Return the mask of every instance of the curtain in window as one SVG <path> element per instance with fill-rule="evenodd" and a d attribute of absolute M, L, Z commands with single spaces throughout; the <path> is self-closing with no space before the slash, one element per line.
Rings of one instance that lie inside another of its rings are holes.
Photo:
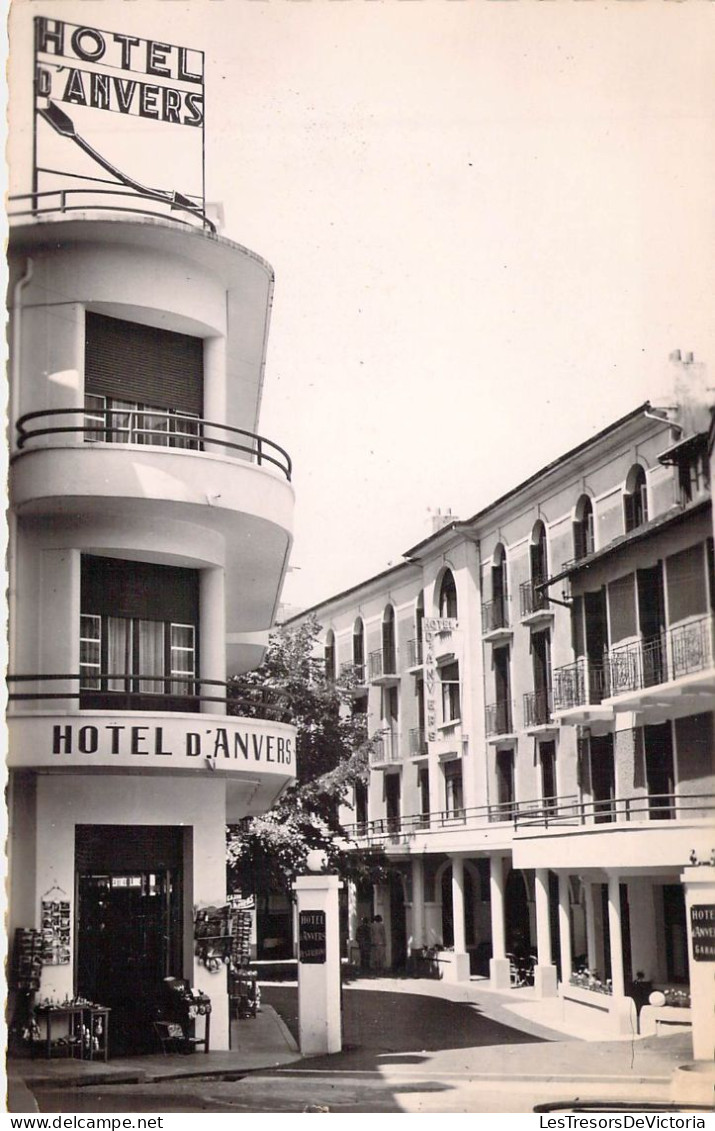
<path fill-rule="evenodd" d="M 125 618 L 107 617 L 107 669 L 109 674 L 115 676 L 124 676 L 130 673 L 132 668 L 131 627 L 131 622 Z M 107 680 L 107 690 L 112 691 L 124 691 L 128 689 L 126 680 L 121 677 Z"/>
<path fill-rule="evenodd" d="M 139 659 L 136 673 L 145 676 L 153 676 L 164 677 L 164 623 L 157 621 L 139 620 L 138 629 Z M 146 694 L 158 694 L 166 691 L 162 679 L 144 679 L 139 681 L 139 692 Z"/>

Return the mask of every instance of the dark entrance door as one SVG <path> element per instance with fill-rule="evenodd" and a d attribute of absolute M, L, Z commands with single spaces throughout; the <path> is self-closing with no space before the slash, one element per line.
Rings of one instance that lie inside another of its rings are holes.
<path fill-rule="evenodd" d="M 390 892 L 390 911 L 391 949 L 392 969 L 396 971 L 403 970 L 406 964 L 407 956 L 407 939 L 406 914 L 404 896 L 404 883 L 402 875 L 397 872 L 391 872 L 389 880 Z"/>
<path fill-rule="evenodd" d="M 155 1047 L 152 1025 L 160 995 L 162 980 L 168 976 L 181 976 L 181 829 L 148 827 L 78 826 L 76 837 L 78 908 L 77 933 L 77 994 L 112 1009 L 110 1025 L 110 1054 L 115 1055 L 153 1051 Z"/>

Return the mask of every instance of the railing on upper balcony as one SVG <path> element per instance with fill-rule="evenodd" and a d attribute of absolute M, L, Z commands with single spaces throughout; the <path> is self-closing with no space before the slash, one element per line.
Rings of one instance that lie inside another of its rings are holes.
<path fill-rule="evenodd" d="M 538 612 L 549 611 L 549 600 L 546 590 L 542 588 L 545 578 L 536 577 L 520 584 L 520 606 L 522 619 Z"/>
<path fill-rule="evenodd" d="M 510 620 L 509 599 L 505 597 L 487 602 L 482 604 L 482 631 L 485 635 L 502 629 L 506 629 L 510 627 Z"/>
<path fill-rule="evenodd" d="M 497 824 L 510 824 L 514 830 L 556 827 L 578 827 L 604 823 L 631 825 L 666 820 L 710 819 L 715 810 L 715 794 L 695 794 L 688 796 L 677 796 L 673 794 L 652 794 L 636 797 L 581 801 L 574 795 L 504 802 L 486 806 L 434 811 L 395 818 L 381 818 L 344 826 L 345 835 L 356 839 L 379 840 L 399 835 L 407 839 L 421 832 L 434 832 L 457 827 L 474 830 Z"/>
<path fill-rule="evenodd" d="M 542 805 L 541 809 L 530 813 L 522 810 L 515 814 L 515 827 L 560 826 L 608 823 L 630 823 L 682 819 L 695 815 L 707 817 L 715 810 L 715 794 L 695 793 L 691 795 L 668 794 L 645 794 L 635 797 L 594 799 L 589 801 L 581 801 L 568 798 L 556 798 L 551 806 Z"/>
<path fill-rule="evenodd" d="M 545 690 L 538 690 L 523 695 L 524 719 L 525 727 L 545 725 L 552 721 L 552 692 Z"/>
<path fill-rule="evenodd" d="M 409 752 L 411 756 L 417 756 L 427 754 L 427 745 L 425 739 L 425 732 L 423 728 L 418 727 L 410 729 L 409 734 Z"/>
<path fill-rule="evenodd" d="M 714 619 L 711 614 L 664 631 L 652 638 L 611 649 L 608 658 L 612 696 L 645 689 L 705 670 L 713 666 L 713 639 Z"/>
<path fill-rule="evenodd" d="M 84 674 L 11 674 L 5 677 L 9 686 L 8 703 L 31 703 L 53 707 L 60 701 L 74 701 L 79 710 L 166 711 L 197 713 L 202 709 L 202 704 L 217 704 L 217 713 L 277 721 L 290 721 L 287 715 L 289 701 L 287 696 L 271 688 L 257 688 L 237 694 L 230 682 L 173 675 L 158 676 L 144 673 L 93 672 L 91 676 Z"/>
<path fill-rule="evenodd" d="M 421 637 L 410 639 L 407 644 L 408 652 L 408 667 L 413 668 L 423 665 L 423 642 Z"/>
<path fill-rule="evenodd" d="M 485 707 L 485 726 L 487 736 L 513 734 L 513 715 L 512 702 L 508 700 L 500 700 Z"/>
<path fill-rule="evenodd" d="M 65 188 L 25 194 L 15 194 L 9 197 L 8 217 L 11 221 L 54 213 L 65 215 L 75 212 L 119 212 L 134 215 L 157 217 L 185 226 L 202 229 L 216 234 L 216 226 L 206 215 L 198 203 L 187 198 L 179 199 L 177 195 L 147 189 L 140 194 L 118 185 L 104 189 L 92 186 Z"/>
<path fill-rule="evenodd" d="M 397 670 L 396 654 L 394 649 L 380 649 L 369 653 L 368 660 L 369 676 L 370 680 L 373 680 L 389 676 L 396 676 Z"/>
<path fill-rule="evenodd" d="M 340 666 L 340 673 L 341 679 L 352 682 L 353 689 L 364 688 L 366 684 L 365 667 L 364 663 L 351 662 L 345 661 Z"/>
<path fill-rule="evenodd" d="M 553 672 L 553 690 L 554 710 L 564 710 L 581 706 L 597 705 L 610 694 L 609 670 L 607 665 L 584 658 L 582 658 L 572 664 L 563 666 Z"/>
<path fill-rule="evenodd" d="M 393 764 L 401 761 L 400 742 L 400 737 L 398 733 L 390 731 L 385 731 L 378 735 L 370 754 L 370 765 L 376 765 Z"/>
<path fill-rule="evenodd" d="M 35 442 L 41 437 L 66 434 L 82 437 L 85 443 L 111 443 L 145 445 L 192 451 L 218 450 L 229 455 L 240 453 L 259 465 L 267 463 L 277 467 L 290 483 L 292 472 L 292 462 L 287 452 L 273 441 L 249 431 L 166 410 L 151 409 L 83 408 L 46 409 L 25 414 L 17 421 L 17 446 L 20 451 L 40 446 Z"/>

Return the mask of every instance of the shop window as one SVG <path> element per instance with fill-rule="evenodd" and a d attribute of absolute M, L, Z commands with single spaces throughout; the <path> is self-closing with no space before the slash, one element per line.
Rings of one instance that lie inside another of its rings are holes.
<path fill-rule="evenodd" d="M 195 710 L 198 693 L 198 573 L 187 569 L 83 555 L 82 566 L 80 633 L 80 707 L 87 708 Z"/>
<path fill-rule="evenodd" d="M 450 816 L 464 816 L 462 765 L 461 759 L 456 759 L 445 763 L 443 767 L 445 787 L 445 805 L 446 813 Z"/>
<path fill-rule="evenodd" d="M 459 665 L 455 662 L 443 666 L 440 670 L 440 676 L 442 696 L 442 715 L 444 724 L 458 721 L 461 717 Z"/>
<path fill-rule="evenodd" d="M 637 464 L 631 468 L 626 481 L 624 497 L 624 510 L 625 528 L 626 534 L 640 527 L 648 521 L 648 505 L 646 479 L 646 474 L 644 469 L 641 465 Z"/>
<path fill-rule="evenodd" d="M 439 616 L 442 618 L 451 618 L 456 619 L 458 615 L 457 596 L 456 584 L 451 570 L 447 569 L 442 578 L 439 596 Z"/>
<path fill-rule="evenodd" d="M 583 495 L 579 500 L 576 509 L 573 527 L 574 549 L 574 558 L 579 560 L 594 552 L 594 518 L 592 501 L 588 495 Z"/>

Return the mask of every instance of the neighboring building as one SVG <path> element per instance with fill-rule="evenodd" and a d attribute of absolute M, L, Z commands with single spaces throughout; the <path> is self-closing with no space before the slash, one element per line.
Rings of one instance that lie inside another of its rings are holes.
<path fill-rule="evenodd" d="M 11 199 L 10 256 L 9 769 L 9 927 L 44 930 L 41 981 L 35 1000 L 83 997 L 111 1008 L 110 1052 L 150 1048 L 152 1014 L 164 976 L 184 977 L 212 998 L 211 1047 L 225 1050 L 229 1039 L 226 950 L 193 936 L 195 913 L 226 904 L 226 823 L 265 811 L 295 775 L 293 727 L 227 712 L 226 679 L 259 664 L 275 617 L 291 543 L 294 498 L 289 457 L 257 432 L 274 274 L 261 258 L 211 231 L 197 212 L 174 214 L 150 199 L 101 209 L 84 195 L 72 210 L 52 211 L 58 200 Z"/>
<path fill-rule="evenodd" d="M 634 982 L 684 988 L 688 980 L 685 909 L 680 874 L 692 851 L 709 856 L 715 812 L 712 519 L 707 460 L 709 413 L 703 391 L 689 392 L 699 368 L 686 358 L 676 407 L 660 409 L 645 403 L 466 521 L 452 521 L 406 552 L 404 563 L 314 607 L 332 664 L 354 663 L 365 676 L 356 703 L 382 737 L 371 768 L 369 789 L 358 791 L 344 820 L 358 845 L 382 845 L 393 864 L 390 882 L 371 893 L 353 893 L 351 935 L 358 917 L 376 910 L 387 922 L 389 962 L 396 968 L 411 962 L 426 947 L 434 947 L 445 979 L 488 974 L 497 988 L 511 985 L 519 952 L 533 953 L 536 993 L 562 995 L 565 1009 L 594 1006 L 607 1028 L 630 1031 Z"/>

